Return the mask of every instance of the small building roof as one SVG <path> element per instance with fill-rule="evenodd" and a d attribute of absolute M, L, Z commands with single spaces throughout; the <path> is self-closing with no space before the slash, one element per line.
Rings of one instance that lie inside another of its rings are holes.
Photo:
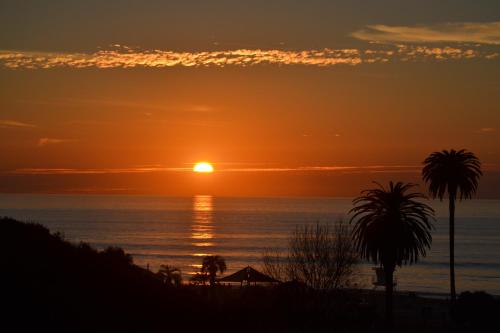
<path fill-rule="evenodd" d="M 234 273 L 218 280 L 221 282 L 241 282 L 239 283 L 248 282 L 248 283 L 255 282 L 259 282 L 274 283 L 279 282 L 271 277 L 264 274 L 260 272 L 249 266 L 248 266 Z"/>

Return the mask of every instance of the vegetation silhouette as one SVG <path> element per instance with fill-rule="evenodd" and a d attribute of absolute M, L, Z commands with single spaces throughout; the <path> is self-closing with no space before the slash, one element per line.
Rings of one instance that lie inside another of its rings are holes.
<path fill-rule="evenodd" d="M 173 288 L 167 288 L 157 275 L 133 264 L 132 257 L 119 248 L 111 247 L 101 251 L 95 250 L 86 243 L 74 244 L 65 241 L 61 234 L 52 234 L 44 227 L 37 224 L 23 223 L 7 218 L 0 218 L 0 288 L 2 308 L 2 326 L 15 325 L 15 331 L 46 330 L 63 332 L 70 330 L 76 332 L 103 331 L 118 331 L 129 332 L 152 331 L 163 326 L 166 313 L 171 327 L 186 327 L 185 321 L 189 323 L 188 316 L 195 315 L 203 316 L 204 306 L 196 294 L 188 290 L 178 291 Z"/>
<path fill-rule="evenodd" d="M 496 299 L 491 295 L 484 292 L 462 292 L 459 296 L 455 304 L 454 303 L 452 314 L 454 319 L 460 326 L 460 332 L 469 332 L 473 331 L 488 332 L 498 332 L 498 315 L 500 312 L 500 299 Z"/>
<path fill-rule="evenodd" d="M 158 274 L 160 278 L 166 285 L 170 286 L 174 286 L 179 287 L 182 283 L 182 277 L 181 270 L 175 267 L 174 267 L 167 265 L 161 265 L 159 270 L 157 274 Z"/>
<path fill-rule="evenodd" d="M 206 285 L 209 279 L 208 274 L 204 273 L 196 272 L 190 279 L 190 283 L 192 283 L 194 285 Z"/>
<path fill-rule="evenodd" d="M 449 151 L 445 150 L 439 152 L 435 152 L 431 154 L 425 159 L 422 174 L 424 180 L 428 185 L 430 194 L 434 199 L 438 198 L 442 201 L 446 194 L 448 194 L 449 204 L 449 224 L 450 286 L 450 293 L 452 302 L 456 300 L 454 250 L 455 210 L 455 203 L 457 199 L 471 199 L 477 190 L 479 179 L 482 175 L 481 164 L 478 158 L 471 152 L 464 150 L 455 151 L 453 149 Z"/>
<path fill-rule="evenodd" d="M 266 287 L 233 288 L 221 285 L 216 288 L 183 284 L 175 288 L 168 286 L 162 276 L 135 265 L 130 255 L 116 246 L 98 251 L 86 243 L 73 244 L 65 240 L 61 234 L 51 234 L 48 229 L 38 224 L 24 223 L 7 218 L 0 218 L 0 299 L 2 326 L 16 332 L 35 331 L 66 332 L 157 332 L 161 331 L 214 332 L 284 332 L 372 332 L 383 324 L 378 309 L 383 309 L 383 294 L 367 290 L 345 288 L 319 291 L 297 281 Z M 406 304 L 397 315 L 396 328 L 406 332 L 440 332 L 449 327 L 470 331 L 477 327 L 487 327 L 496 321 L 499 301 L 482 294 L 472 298 L 460 297 L 456 304 L 456 327 L 439 312 L 430 312 L 429 321 L 420 321 L 422 310 L 431 307 L 447 311 L 447 301 L 406 296 L 402 293 L 395 293 L 398 304 Z M 172 274 L 177 274 L 172 266 L 165 265 Z M 407 317 L 408 310 L 411 305 L 412 317 Z M 215 319 L 223 325 L 212 325 Z M 204 279 L 208 278 L 208 273 L 201 273 Z"/>
<path fill-rule="evenodd" d="M 291 234 L 289 239 L 287 253 L 282 254 L 277 250 L 267 249 L 263 255 L 264 273 L 279 281 L 294 281 L 318 290 L 331 290 L 352 287 L 354 271 L 359 258 L 351 238 L 350 231 L 346 223 L 341 218 L 333 225 L 318 223 L 314 226 L 305 225 L 297 227 Z"/>
<path fill-rule="evenodd" d="M 347 296 L 341 297 L 330 294 L 320 295 L 309 293 L 298 296 L 286 288 L 231 288 L 227 287 L 213 288 L 214 298 L 204 287 L 181 285 L 177 288 L 168 287 L 157 274 L 134 265 L 129 255 L 117 247 L 99 251 L 85 243 L 73 244 L 65 241 L 60 234 L 51 234 L 48 229 L 40 225 L 20 222 L 6 218 L 0 218 L 0 295 L 2 327 L 13 327 L 15 332 L 36 331 L 65 332 L 157 332 L 161 331 L 214 332 L 233 332 L 237 327 L 239 332 L 330 332 L 332 327 L 353 332 L 365 332 L 372 325 L 373 311 L 362 309 Z M 223 318 L 224 325 L 212 325 L 214 318 Z"/>
<path fill-rule="evenodd" d="M 381 264 L 385 272 L 386 290 L 386 321 L 392 326 L 393 308 L 393 291 L 394 283 L 393 276 L 396 266 L 415 263 L 422 256 L 426 256 L 426 249 L 430 248 L 432 240 L 431 232 L 432 226 L 431 221 L 434 215 L 433 209 L 424 203 L 416 201 L 426 197 L 422 194 L 417 192 L 408 192 L 416 185 L 390 182 L 387 189 L 381 185 L 377 188 L 363 191 L 361 196 L 353 200 L 353 204 L 351 222 L 355 222 L 353 233 L 353 239 L 361 257 L 377 264 Z"/>
<path fill-rule="evenodd" d="M 227 268 L 225 260 L 223 257 L 216 255 L 214 256 L 205 256 L 202 261 L 201 273 L 209 274 L 208 275 L 210 286 L 215 286 L 216 282 L 216 276 L 219 271 L 222 275 L 226 270 Z"/>

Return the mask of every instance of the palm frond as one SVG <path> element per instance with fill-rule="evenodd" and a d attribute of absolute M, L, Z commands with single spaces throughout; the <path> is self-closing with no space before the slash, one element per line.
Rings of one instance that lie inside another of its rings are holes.
<path fill-rule="evenodd" d="M 430 232 L 433 228 L 432 223 L 434 212 L 432 208 L 426 204 L 417 200 L 426 198 L 423 194 L 416 192 L 407 192 L 415 186 L 415 184 L 394 183 L 390 181 L 388 189 L 379 184 L 377 188 L 363 191 L 361 196 L 353 200 L 354 207 L 350 210 L 351 222 L 356 222 L 353 231 L 353 239 L 356 247 L 361 257 L 370 261 L 392 263 L 397 266 L 406 263 L 414 263 L 422 256 L 426 256 L 426 250 L 430 247 L 432 240 Z"/>
<path fill-rule="evenodd" d="M 428 184 L 430 193 L 433 198 L 438 198 L 442 200 L 446 194 L 453 198 L 466 199 L 470 199 L 477 191 L 479 179 L 482 175 L 481 164 L 478 158 L 471 152 L 464 150 L 454 151 L 456 150 L 444 150 L 440 152 L 435 152 L 431 154 L 425 159 L 422 174 L 424 181 Z"/>

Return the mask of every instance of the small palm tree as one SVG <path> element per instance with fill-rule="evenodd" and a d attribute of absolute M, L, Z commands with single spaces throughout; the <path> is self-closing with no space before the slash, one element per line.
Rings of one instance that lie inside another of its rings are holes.
<path fill-rule="evenodd" d="M 450 289 L 451 299 L 454 303 L 456 299 L 454 260 L 454 235 L 455 203 L 457 199 L 470 199 L 476 193 L 480 176 L 482 175 L 480 161 L 473 153 L 462 150 L 457 151 L 453 150 L 440 152 L 434 152 L 425 159 L 422 173 L 424 181 L 429 184 L 429 192 L 434 199 L 438 198 L 442 201 L 446 194 L 448 194 L 449 202 L 449 240 L 450 262 Z"/>
<path fill-rule="evenodd" d="M 352 213 L 351 222 L 356 221 L 353 230 L 353 238 L 356 248 L 363 259 L 382 265 L 385 274 L 386 304 L 386 316 L 388 323 L 392 322 L 392 313 L 393 275 L 396 267 L 407 263 L 411 264 L 417 261 L 420 256 L 426 256 L 426 249 L 430 248 L 432 240 L 430 232 L 432 228 L 431 221 L 434 215 L 433 209 L 428 205 L 416 200 L 426 198 L 422 193 L 407 192 L 416 185 L 408 184 L 390 182 L 388 190 L 378 183 L 379 188 L 363 191 L 361 196 L 353 200 L 354 208 L 349 212 Z"/>
<path fill-rule="evenodd" d="M 190 279 L 191 283 L 197 285 L 206 285 L 206 283 L 208 280 L 208 275 L 205 273 L 195 273 Z"/>
<path fill-rule="evenodd" d="M 222 274 L 226 271 L 227 267 L 224 258 L 220 256 L 216 255 L 214 256 L 208 256 L 204 257 L 202 263 L 201 272 L 209 275 L 209 281 L 211 286 L 215 286 L 216 275 L 218 271 Z"/>
<path fill-rule="evenodd" d="M 182 277 L 180 269 L 166 265 L 161 265 L 159 270 L 158 273 L 166 285 L 173 286 L 171 285 L 179 286 L 182 282 Z"/>

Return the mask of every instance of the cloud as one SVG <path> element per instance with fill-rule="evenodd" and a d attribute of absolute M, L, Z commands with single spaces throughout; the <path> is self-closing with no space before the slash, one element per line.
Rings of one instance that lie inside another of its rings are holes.
<path fill-rule="evenodd" d="M 225 163 L 220 163 L 216 165 L 216 174 L 217 173 L 295 173 L 299 172 L 304 173 L 329 173 L 336 172 L 344 174 L 358 174 L 401 173 L 412 174 L 421 172 L 421 165 L 376 165 L 354 166 L 309 166 L 287 167 L 241 167 L 235 168 L 218 166 Z M 114 174 L 143 174 L 165 172 L 193 172 L 191 167 L 167 167 L 158 165 L 144 166 L 140 166 L 121 168 L 20 168 L 10 171 L 4 171 L 9 174 L 26 175 L 91 175 Z M 485 163 L 483 166 L 485 170 L 496 171 L 500 170 L 500 166 L 496 164 L 489 164 Z"/>
<path fill-rule="evenodd" d="M 442 60 L 440 61 L 449 60 L 456 60 L 480 58 L 491 59 L 495 58 L 492 53 L 486 54 L 477 49 L 470 48 L 444 47 L 432 47 L 420 45 L 407 45 L 402 44 L 396 45 L 401 61 L 415 61 L 427 59 Z"/>
<path fill-rule="evenodd" d="M 371 165 L 369 166 L 310 166 L 288 167 L 243 167 L 235 168 L 225 167 L 217 168 L 215 172 L 307 172 L 345 172 L 354 173 L 367 172 L 371 173 L 388 172 L 420 172 L 422 166 L 416 165 Z M 12 173 L 18 174 L 39 175 L 64 175 L 87 174 L 123 174 L 142 173 L 165 172 L 192 172 L 192 167 L 166 167 L 158 165 L 142 166 L 126 168 L 92 168 L 88 169 L 66 168 L 22 168 L 14 170 Z"/>
<path fill-rule="evenodd" d="M 362 64 L 383 63 L 396 60 L 412 60 L 416 61 L 424 59 L 449 60 L 454 60 L 478 58 L 491 59 L 498 57 L 498 53 L 490 50 L 481 50 L 481 46 L 457 47 L 431 47 L 423 45 L 410 46 L 405 44 L 393 45 L 382 45 L 370 44 L 374 47 L 367 49 L 340 49 L 304 50 L 299 51 L 283 50 L 241 49 L 235 50 L 188 52 L 180 52 L 165 50 L 137 50 L 122 46 L 91 53 L 58 53 L 0 50 L 0 66 L 9 69 L 16 69 L 85 68 L 136 68 L 140 67 L 153 68 L 164 68 L 177 66 L 184 67 L 220 67 L 235 66 L 244 67 L 262 65 L 330 67 L 340 65 L 347 65 L 354 66 Z M 369 36 L 365 33 L 357 32 L 354 36 L 370 39 L 373 34 Z"/>
<path fill-rule="evenodd" d="M 189 106 L 184 109 L 189 112 L 202 113 L 206 113 L 214 111 L 214 108 L 204 105 L 192 105 L 194 106 Z"/>
<path fill-rule="evenodd" d="M 129 192 L 135 190 L 134 188 L 128 187 L 101 187 L 96 186 L 92 187 L 83 187 L 75 188 L 63 189 L 59 191 L 63 193 L 74 194 L 82 194 L 80 193 L 96 194 L 94 193 L 100 194 L 104 193 Z"/>
<path fill-rule="evenodd" d="M 496 45 L 500 45 L 500 22 L 479 23 L 475 22 L 464 22 L 460 23 L 450 23 L 426 26 L 398 26 L 376 25 L 371 25 L 364 29 L 352 33 L 352 36 L 358 39 L 368 41 L 373 41 L 383 43 L 431 43 L 442 42 L 465 43 L 472 43 Z"/>
<path fill-rule="evenodd" d="M 33 124 L 31 124 L 13 120 L 0 120 L 0 128 L 32 128 L 37 127 Z"/>
<path fill-rule="evenodd" d="M 296 65 L 331 66 L 339 64 L 356 65 L 362 62 L 358 50 L 348 49 L 335 50 L 331 49 L 297 51 L 277 50 L 245 49 L 218 51 L 184 52 L 178 52 L 166 50 L 134 50 L 130 48 L 116 45 L 113 49 L 100 51 L 92 53 L 59 53 L 0 50 L 0 64 L 7 68 L 44 69 L 60 67 L 81 68 L 120 68 L 151 67 L 158 68 L 178 66 L 192 67 L 203 66 L 223 67 L 228 66 L 249 66 L 261 64 L 282 65 Z"/>
<path fill-rule="evenodd" d="M 192 168 L 175 168 L 153 167 L 134 167 L 132 168 L 92 168 L 88 169 L 66 168 L 22 168 L 14 170 L 12 173 L 16 174 L 33 175 L 68 175 L 91 174 L 119 174 L 142 173 L 162 172 L 169 171 L 192 171 Z"/>
<path fill-rule="evenodd" d="M 310 166 L 288 167 L 264 167 L 260 168 L 256 167 L 244 168 L 231 168 L 217 169 L 218 172 L 332 172 L 355 173 L 369 173 L 402 172 L 421 172 L 421 165 L 369 165 L 367 166 Z"/>
<path fill-rule="evenodd" d="M 43 137 L 45 138 L 40 138 L 37 145 L 40 147 L 41 147 L 54 144 L 58 144 L 62 143 L 75 141 L 76 140 L 62 139 L 51 138 Z"/>

